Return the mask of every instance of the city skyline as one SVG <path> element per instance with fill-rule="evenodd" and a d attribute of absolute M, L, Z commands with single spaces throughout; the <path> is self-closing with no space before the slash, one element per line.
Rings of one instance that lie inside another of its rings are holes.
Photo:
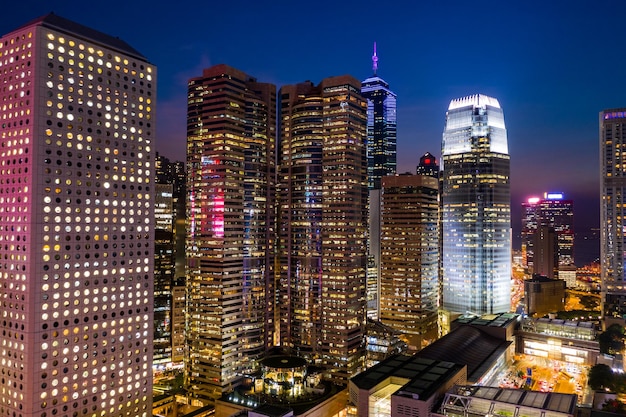
<path fill-rule="evenodd" d="M 124 3 L 124 15 L 115 7 L 96 10 L 81 2 L 35 2 L 11 4 L 0 24 L 0 34 L 13 30 L 16 22 L 25 22 L 51 11 L 132 43 L 159 67 L 157 151 L 169 158 L 184 161 L 185 141 L 186 81 L 209 66 L 224 63 L 255 75 L 262 82 L 275 83 L 277 87 L 307 79 L 316 83 L 327 76 L 349 74 L 361 80 L 371 75 L 372 44 L 378 42 L 379 73 L 398 93 L 398 172 L 413 171 L 421 155 L 428 151 L 440 159 L 440 144 L 446 106 L 452 98 L 478 93 L 496 96 L 506 109 L 510 141 L 513 220 L 519 218 L 520 203 L 537 190 L 563 191 L 576 202 L 575 231 L 599 226 L 598 128 L 596 115 L 604 109 L 624 106 L 626 85 L 617 83 L 625 58 L 618 53 L 611 57 L 611 66 L 598 64 L 620 44 L 619 16 L 626 12 L 626 4 L 614 2 L 603 9 L 583 1 L 546 3 L 533 1 L 513 5 L 490 2 L 474 10 L 471 4 L 454 1 L 424 5 L 401 2 L 386 5 L 375 28 L 364 30 L 361 37 L 351 37 L 345 48 L 338 47 L 346 29 L 336 21 L 345 15 L 364 22 L 371 18 L 372 2 L 321 3 L 308 9 L 286 2 L 252 2 L 242 10 L 234 3 L 204 5 L 182 1 L 175 10 L 150 6 L 143 2 Z M 245 28 L 257 21 L 277 22 L 274 29 L 255 30 L 252 36 Z M 486 71 L 477 68 L 485 58 L 491 63 Z M 312 25 L 323 25 L 327 30 L 306 31 Z M 520 221 L 513 221 L 514 234 L 519 234 Z M 133 16 L 143 16 L 140 24 Z M 211 25 L 201 23 L 210 17 Z M 452 61 L 469 64 L 450 65 Z"/>

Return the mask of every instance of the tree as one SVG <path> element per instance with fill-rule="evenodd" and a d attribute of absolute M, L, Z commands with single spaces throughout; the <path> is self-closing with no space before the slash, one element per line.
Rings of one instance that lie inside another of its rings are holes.
<path fill-rule="evenodd" d="M 588 385 L 594 390 L 607 389 L 614 390 L 614 377 L 613 373 L 611 369 L 608 365 L 602 364 L 597 364 L 592 367 L 589 371 L 588 380 Z"/>
<path fill-rule="evenodd" d="M 624 328 L 618 324 L 613 324 L 607 328 L 604 332 L 599 335 L 598 338 L 601 353 L 614 354 L 623 352 L 624 346 Z"/>

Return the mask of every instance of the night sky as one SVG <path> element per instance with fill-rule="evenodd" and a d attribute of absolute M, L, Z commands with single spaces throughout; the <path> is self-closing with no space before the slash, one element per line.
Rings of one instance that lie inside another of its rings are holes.
<path fill-rule="evenodd" d="M 478 93 L 497 97 L 504 110 L 511 159 L 512 223 L 516 236 L 520 228 L 520 203 L 527 197 L 549 191 L 562 191 L 575 202 L 575 230 L 582 233 L 599 226 L 598 113 L 605 108 L 626 107 L 626 1 L 584 1 L 540 0 L 522 1 L 365 1 L 342 0 L 309 2 L 276 0 L 140 1 L 37 1 L 8 1 L 0 18 L 0 34 L 5 34 L 32 19 L 51 12 L 122 39 L 144 54 L 158 68 L 157 151 L 171 159 L 185 160 L 186 86 L 188 79 L 200 75 L 203 68 L 222 62 L 242 70 L 262 81 L 283 85 L 309 80 L 317 83 L 326 76 L 350 74 L 361 80 L 371 75 L 372 43 L 378 42 L 379 74 L 398 95 L 398 171 L 414 171 L 421 155 L 428 151 L 439 157 L 446 110 L 451 99 Z M 577 258 L 589 259 L 579 248 Z"/>

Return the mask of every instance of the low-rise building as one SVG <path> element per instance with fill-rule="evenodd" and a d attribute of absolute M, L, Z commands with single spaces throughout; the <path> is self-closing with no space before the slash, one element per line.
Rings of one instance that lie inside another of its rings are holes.
<path fill-rule="evenodd" d="M 412 356 L 395 355 L 351 379 L 349 383 L 350 402 L 357 407 L 357 416 L 375 415 L 380 416 L 427 416 L 437 406 L 443 395 L 449 388 L 456 384 L 465 384 L 467 379 L 467 367 L 463 365 L 421 357 L 417 354 Z"/>
<path fill-rule="evenodd" d="M 471 417 L 482 416 L 505 417 L 573 417 L 576 410 L 576 395 L 550 392 L 544 392 L 481 386 L 455 386 L 445 394 L 444 400 L 438 413 L 433 413 L 432 417 Z"/>

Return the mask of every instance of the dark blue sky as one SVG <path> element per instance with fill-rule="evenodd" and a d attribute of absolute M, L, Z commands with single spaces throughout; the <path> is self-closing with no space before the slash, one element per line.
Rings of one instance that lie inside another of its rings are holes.
<path fill-rule="evenodd" d="M 623 0 L 585 1 L 540 0 L 522 1 L 383 1 L 321 0 L 316 2 L 243 0 L 175 1 L 119 1 L 97 2 L 59 0 L 39 1 L 13 1 L 4 6 L 0 22 L 0 33 L 4 34 L 28 21 L 50 11 L 125 40 L 158 66 L 157 151 L 173 159 L 184 159 L 185 144 L 186 83 L 190 77 L 201 75 L 202 68 L 223 62 L 240 69 L 262 81 L 279 85 L 310 80 L 316 83 L 330 75 L 350 74 L 361 80 L 371 75 L 372 42 L 378 42 L 379 73 L 398 94 L 398 159 L 400 171 L 414 170 L 421 154 L 428 151 L 438 156 L 446 109 L 451 99 L 480 92 L 498 98 L 504 110 L 512 164 L 513 228 L 519 230 L 519 206 L 526 195 L 559 190 L 575 200 L 577 230 L 598 226 L 599 173 L 598 168 L 598 114 L 602 109 L 626 106 L 626 4 Z"/>

